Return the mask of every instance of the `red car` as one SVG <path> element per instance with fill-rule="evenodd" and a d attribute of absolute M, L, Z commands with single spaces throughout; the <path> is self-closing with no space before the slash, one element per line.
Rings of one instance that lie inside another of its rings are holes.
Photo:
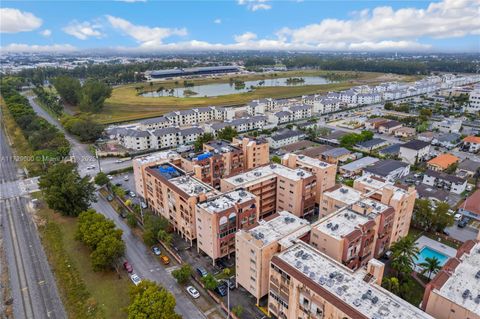
<path fill-rule="evenodd" d="M 128 273 L 132 273 L 133 272 L 133 268 L 131 264 L 130 265 L 128 261 L 125 261 L 123 264 L 124 268 Z"/>

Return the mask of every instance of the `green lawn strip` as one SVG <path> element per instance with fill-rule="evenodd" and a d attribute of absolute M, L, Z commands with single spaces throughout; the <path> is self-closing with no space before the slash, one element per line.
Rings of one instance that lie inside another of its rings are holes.
<path fill-rule="evenodd" d="M 70 318 L 126 318 L 126 314 L 123 309 L 128 306 L 129 300 L 128 292 L 130 281 L 125 273 L 120 275 L 114 272 L 94 272 L 91 266 L 88 248 L 74 238 L 77 225 L 77 218 L 64 217 L 54 213 L 49 209 L 44 207 L 39 210 L 40 216 L 45 219 L 44 225 L 39 228 L 44 246 L 50 263 L 55 273 L 67 313 Z"/>

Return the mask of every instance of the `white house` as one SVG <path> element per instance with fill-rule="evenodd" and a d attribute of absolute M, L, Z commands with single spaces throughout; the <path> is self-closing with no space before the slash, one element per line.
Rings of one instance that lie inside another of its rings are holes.
<path fill-rule="evenodd" d="M 412 140 L 400 146 L 399 156 L 401 160 L 409 164 L 414 164 L 418 162 L 424 161 L 429 156 L 430 148 L 430 143 L 418 140 Z"/>
<path fill-rule="evenodd" d="M 422 183 L 431 186 L 442 188 L 448 190 L 453 193 L 460 194 L 464 192 L 466 188 L 467 184 L 467 180 L 465 179 L 442 172 L 430 170 L 427 170 L 424 174 Z"/>

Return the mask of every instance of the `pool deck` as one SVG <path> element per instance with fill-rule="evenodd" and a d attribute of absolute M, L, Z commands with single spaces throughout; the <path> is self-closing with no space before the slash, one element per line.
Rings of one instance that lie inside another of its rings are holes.
<path fill-rule="evenodd" d="M 428 247 L 442 254 L 443 254 L 449 258 L 454 257 L 456 256 L 457 250 L 453 248 L 431 239 L 425 236 L 420 236 L 415 243 L 420 251 L 425 247 Z M 417 272 L 421 270 L 421 268 L 417 266 L 415 270 Z"/>

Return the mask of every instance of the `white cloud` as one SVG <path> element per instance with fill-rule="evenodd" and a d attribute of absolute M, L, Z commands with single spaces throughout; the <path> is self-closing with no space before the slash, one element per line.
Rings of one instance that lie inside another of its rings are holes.
<path fill-rule="evenodd" d="M 222 20 L 218 18 L 213 21 L 215 24 L 221 24 L 222 22 Z"/>
<path fill-rule="evenodd" d="M 39 32 L 42 36 L 46 37 L 50 37 L 52 33 L 53 32 L 49 29 L 44 29 L 46 30 L 43 30 Z"/>
<path fill-rule="evenodd" d="M 303 43 L 315 45 L 327 42 L 340 41 L 351 43 L 357 43 L 395 41 L 413 41 L 418 38 L 422 37 L 443 38 L 460 37 L 477 32 L 480 28 L 480 0 L 445 0 L 441 2 L 431 3 L 426 9 L 410 8 L 404 8 L 396 10 L 389 6 L 377 7 L 372 10 L 364 10 L 354 13 L 353 17 L 347 20 L 331 19 L 325 19 L 316 24 L 312 24 L 296 29 L 282 29 L 282 37 L 288 37 L 293 43 Z"/>
<path fill-rule="evenodd" d="M 239 43 L 248 42 L 257 38 L 257 35 L 254 33 L 250 32 L 246 32 L 240 35 L 235 35 L 234 38 L 237 43 Z"/>
<path fill-rule="evenodd" d="M 0 33 L 14 33 L 21 32 L 30 31 L 34 30 L 38 28 L 42 25 L 42 19 L 38 18 L 33 13 L 21 11 L 13 8 L 0 8 Z"/>
<path fill-rule="evenodd" d="M 269 4 L 267 3 L 271 0 L 239 0 L 237 1 L 239 5 L 244 5 L 246 6 L 248 10 L 254 11 L 261 10 L 267 10 L 271 9 L 272 6 Z"/>
<path fill-rule="evenodd" d="M 5 52 L 71 52 L 76 50 L 76 48 L 69 44 L 64 44 L 42 45 L 34 45 L 15 43 L 13 43 L 6 46 L 1 46 L 1 50 Z"/>
<path fill-rule="evenodd" d="M 75 37 L 82 40 L 86 40 L 90 37 L 94 37 L 101 38 L 104 34 L 100 31 L 102 27 L 100 24 L 95 24 L 87 21 L 81 22 L 75 20 L 70 22 L 71 23 L 62 29 L 66 33 Z"/>
<path fill-rule="evenodd" d="M 139 25 L 135 25 L 128 21 L 124 19 L 116 17 L 111 16 L 107 16 L 107 19 L 113 28 L 118 29 L 122 31 L 127 35 L 139 42 L 141 46 L 146 47 L 154 47 L 158 46 L 162 44 L 164 39 L 174 35 L 183 36 L 187 35 L 187 30 L 184 28 L 172 28 L 150 27 Z"/>

